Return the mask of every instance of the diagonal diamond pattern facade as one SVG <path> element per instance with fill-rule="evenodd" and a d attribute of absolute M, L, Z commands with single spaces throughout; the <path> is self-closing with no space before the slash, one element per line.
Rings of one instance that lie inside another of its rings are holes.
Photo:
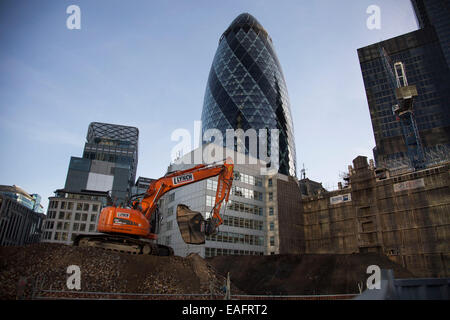
<path fill-rule="evenodd" d="M 279 144 L 279 172 L 287 175 L 296 176 L 296 157 L 293 125 L 287 89 L 281 67 L 273 47 L 271 38 L 258 21 L 249 14 L 245 13 L 238 16 L 222 36 L 212 64 L 205 93 L 202 117 L 202 128 L 203 132 L 209 129 L 218 129 L 225 135 L 227 129 L 275 129 L 280 129 Z"/>

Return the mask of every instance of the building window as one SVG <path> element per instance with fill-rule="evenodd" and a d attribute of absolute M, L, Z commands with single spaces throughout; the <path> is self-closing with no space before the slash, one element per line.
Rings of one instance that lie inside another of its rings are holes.
<path fill-rule="evenodd" d="M 273 199 L 273 192 L 269 192 L 269 201 L 272 201 Z"/>
<path fill-rule="evenodd" d="M 97 216 L 96 214 L 92 214 L 91 217 L 90 221 L 92 222 L 96 222 Z"/>
<path fill-rule="evenodd" d="M 73 208 L 73 202 L 68 202 L 67 204 L 67 208 L 68 210 L 72 210 Z"/>
<path fill-rule="evenodd" d="M 92 207 L 92 211 L 94 212 L 98 212 L 98 210 L 99 206 L 97 204 L 93 204 Z"/>
<path fill-rule="evenodd" d="M 82 219 L 80 220 L 84 221 L 87 221 L 87 214 L 85 213 L 82 214 Z"/>
<path fill-rule="evenodd" d="M 95 224 L 90 224 L 89 227 L 89 232 L 95 232 L 96 231 Z"/>
<path fill-rule="evenodd" d="M 168 201 L 169 203 L 175 200 L 175 192 L 168 195 Z"/>
<path fill-rule="evenodd" d="M 270 237 L 270 246 L 275 246 L 275 239 L 272 235 L 272 237 Z"/>
<path fill-rule="evenodd" d="M 59 211 L 58 219 L 63 220 L 65 215 L 65 213 L 61 211 L 60 213 Z"/>
<path fill-rule="evenodd" d="M 241 234 L 229 232 L 220 232 L 220 231 L 216 234 L 211 236 L 207 236 L 206 240 L 210 241 L 221 242 L 246 244 L 260 246 L 264 246 L 264 237 L 262 236 L 258 236 L 245 234 Z"/>
<path fill-rule="evenodd" d="M 274 231 L 274 222 L 271 222 L 270 225 L 270 231 Z"/>
<path fill-rule="evenodd" d="M 270 187 L 274 186 L 273 185 L 272 179 L 268 179 L 268 186 Z"/>
<path fill-rule="evenodd" d="M 77 212 L 75 214 L 75 219 L 76 221 L 80 221 L 81 215 L 81 213 Z"/>
<path fill-rule="evenodd" d="M 76 210 L 77 210 L 81 211 L 82 209 L 82 203 L 77 203 L 77 205 Z"/>
<path fill-rule="evenodd" d="M 257 191 L 255 191 L 245 188 L 237 186 L 233 186 L 232 190 L 232 194 L 236 196 L 245 198 L 250 199 L 262 200 L 262 193 Z"/>
<path fill-rule="evenodd" d="M 215 181 L 208 179 L 207 182 L 207 189 L 209 190 L 216 191 L 217 189 L 218 182 L 216 181 Z"/>
<path fill-rule="evenodd" d="M 167 211 L 167 217 L 169 217 L 173 215 L 174 213 L 174 207 L 172 206 L 173 207 L 169 207 Z"/>
<path fill-rule="evenodd" d="M 85 231 L 86 227 L 86 225 L 84 224 L 80 224 L 79 232 L 80 231 Z"/>
<path fill-rule="evenodd" d="M 83 207 L 83 211 L 89 211 L 89 204 L 87 203 L 85 203 Z"/>
<path fill-rule="evenodd" d="M 214 207 L 212 206 L 214 206 L 215 198 L 212 196 L 207 195 L 206 198 L 206 206 Z"/>
<path fill-rule="evenodd" d="M 79 229 L 79 223 L 74 223 L 72 229 L 74 231 L 78 231 Z"/>
<path fill-rule="evenodd" d="M 273 216 L 274 214 L 274 208 L 273 207 L 269 207 L 269 216 Z"/>
<path fill-rule="evenodd" d="M 67 220 L 71 220 L 71 212 L 66 212 L 65 219 Z"/>

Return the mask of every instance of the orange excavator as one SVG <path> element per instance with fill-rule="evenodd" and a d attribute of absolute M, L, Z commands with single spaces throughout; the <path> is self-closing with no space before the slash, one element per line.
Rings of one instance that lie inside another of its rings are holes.
<path fill-rule="evenodd" d="M 133 201 L 129 207 L 119 207 L 113 206 L 105 207 L 101 212 L 98 222 L 97 231 L 101 234 L 86 234 L 78 235 L 73 242 L 75 246 L 89 246 L 137 254 L 166 255 L 173 255 L 173 249 L 167 246 L 156 243 L 157 237 L 157 231 L 160 219 L 158 208 L 158 201 L 163 195 L 172 190 L 193 183 L 213 177 L 218 176 L 218 180 L 215 203 L 212 209 L 210 218 L 204 219 L 201 213 L 192 211 L 184 204 L 177 205 L 177 220 L 182 238 L 187 244 L 205 244 L 205 236 L 211 235 L 217 232 L 217 227 L 223 223 L 220 211 L 223 201 L 227 202 L 231 191 L 234 165 L 230 157 L 223 164 L 209 165 L 201 164 L 190 169 L 177 171 L 168 173 L 163 177 L 150 183 L 147 191 L 140 198 Z"/>

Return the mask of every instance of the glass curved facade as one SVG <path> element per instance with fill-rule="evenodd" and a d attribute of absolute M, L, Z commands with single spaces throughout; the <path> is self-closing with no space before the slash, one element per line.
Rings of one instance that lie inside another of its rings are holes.
<path fill-rule="evenodd" d="M 225 138 L 226 129 L 241 129 L 245 131 L 251 128 L 256 130 L 265 129 L 279 129 L 279 172 L 287 175 L 296 176 L 296 157 L 293 126 L 287 89 L 281 67 L 273 47 L 271 39 L 267 32 L 257 20 L 247 12 L 238 16 L 223 34 L 220 39 L 210 72 L 205 94 L 202 116 L 202 131 L 204 132 L 209 129 L 219 129 Z"/>

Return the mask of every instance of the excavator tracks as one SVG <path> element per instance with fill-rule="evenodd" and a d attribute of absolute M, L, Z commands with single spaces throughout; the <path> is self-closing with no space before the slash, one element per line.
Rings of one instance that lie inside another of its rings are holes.
<path fill-rule="evenodd" d="M 117 235 L 103 234 L 97 234 L 95 235 L 78 235 L 74 241 L 73 245 L 81 247 L 95 247 L 118 252 L 122 252 L 132 254 L 154 255 L 161 256 L 173 256 L 174 253 L 172 248 L 146 240 Z"/>

